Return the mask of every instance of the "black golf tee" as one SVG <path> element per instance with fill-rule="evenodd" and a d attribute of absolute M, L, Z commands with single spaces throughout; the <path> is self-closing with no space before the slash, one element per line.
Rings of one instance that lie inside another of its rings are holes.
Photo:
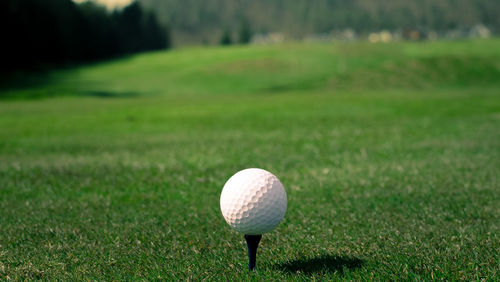
<path fill-rule="evenodd" d="M 248 266 L 250 271 L 254 269 L 256 264 L 256 259 L 257 249 L 260 241 L 262 237 L 262 235 L 247 235 L 243 236 L 245 237 L 247 243 L 249 260 L 249 264 Z"/>

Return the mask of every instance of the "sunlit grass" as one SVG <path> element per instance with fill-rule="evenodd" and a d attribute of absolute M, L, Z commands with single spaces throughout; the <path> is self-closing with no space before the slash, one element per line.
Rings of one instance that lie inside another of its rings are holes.
<path fill-rule="evenodd" d="M 37 100 L 6 99 L 0 102 L 0 279 L 129 280 L 162 278 L 170 280 L 202 279 L 241 280 L 325 279 L 380 280 L 434 279 L 457 280 L 495 279 L 499 274 L 499 149 L 500 87 L 498 79 L 500 50 L 498 40 L 474 42 L 322 45 L 293 44 L 278 46 L 194 49 L 147 54 L 107 63 L 53 73 L 47 83 L 24 89 L 1 90 L 12 98 L 48 93 L 53 98 Z M 229 228 L 220 214 L 218 201 L 223 184 L 236 170 L 256 166 L 272 171 L 281 179 L 288 193 L 289 207 L 284 221 L 275 232 L 264 235 L 259 251 L 257 271 L 250 275 L 246 270 L 246 247 L 242 236 Z"/>

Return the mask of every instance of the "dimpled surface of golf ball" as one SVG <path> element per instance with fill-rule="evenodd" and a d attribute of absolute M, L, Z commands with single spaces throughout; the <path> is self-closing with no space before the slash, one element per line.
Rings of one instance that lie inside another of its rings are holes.
<path fill-rule="evenodd" d="M 236 230 L 247 235 L 259 235 L 271 231 L 280 223 L 284 216 L 287 208 L 287 199 L 286 192 L 282 184 L 276 176 L 266 170 L 255 168 L 250 168 L 238 172 L 229 179 L 224 186 L 221 194 L 220 205 L 222 213 L 227 223 Z"/>

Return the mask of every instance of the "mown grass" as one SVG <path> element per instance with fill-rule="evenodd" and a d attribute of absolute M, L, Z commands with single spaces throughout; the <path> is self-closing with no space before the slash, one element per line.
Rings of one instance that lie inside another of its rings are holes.
<path fill-rule="evenodd" d="M 118 61 L 48 74 L 47 82 L 33 87 L 1 89 L 0 117 L 0 279 L 54 279 L 69 280 L 184 279 L 259 280 L 359 279 L 396 280 L 410 279 L 493 280 L 499 275 L 500 223 L 499 194 L 500 120 L 500 40 L 382 44 L 357 43 L 330 45 L 289 44 L 280 46 L 191 49 L 141 55 Z M 242 236 L 229 228 L 219 212 L 219 197 L 223 184 L 234 172 L 247 167 L 259 167 L 272 171 L 282 180 L 288 193 L 289 207 L 285 218 L 277 230 L 264 236 L 259 251 L 257 271 L 250 273 L 246 270 L 246 248 Z M 28 99 L 43 96 L 50 99 Z"/>

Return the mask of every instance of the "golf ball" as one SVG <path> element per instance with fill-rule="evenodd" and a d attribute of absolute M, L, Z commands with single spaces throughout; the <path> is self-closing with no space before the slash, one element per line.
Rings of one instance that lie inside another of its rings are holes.
<path fill-rule="evenodd" d="M 282 184 L 276 176 L 266 170 L 255 168 L 250 168 L 238 172 L 229 179 L 224 185 L 220 200 L 220 205 L 222 213 L 226 221 L 231 227 L 240 232 L 249 235 L 259 235 L 271 231 L 280 223 L 284 216 L 287 208 L 287 199 L 286 192 Z"/>

